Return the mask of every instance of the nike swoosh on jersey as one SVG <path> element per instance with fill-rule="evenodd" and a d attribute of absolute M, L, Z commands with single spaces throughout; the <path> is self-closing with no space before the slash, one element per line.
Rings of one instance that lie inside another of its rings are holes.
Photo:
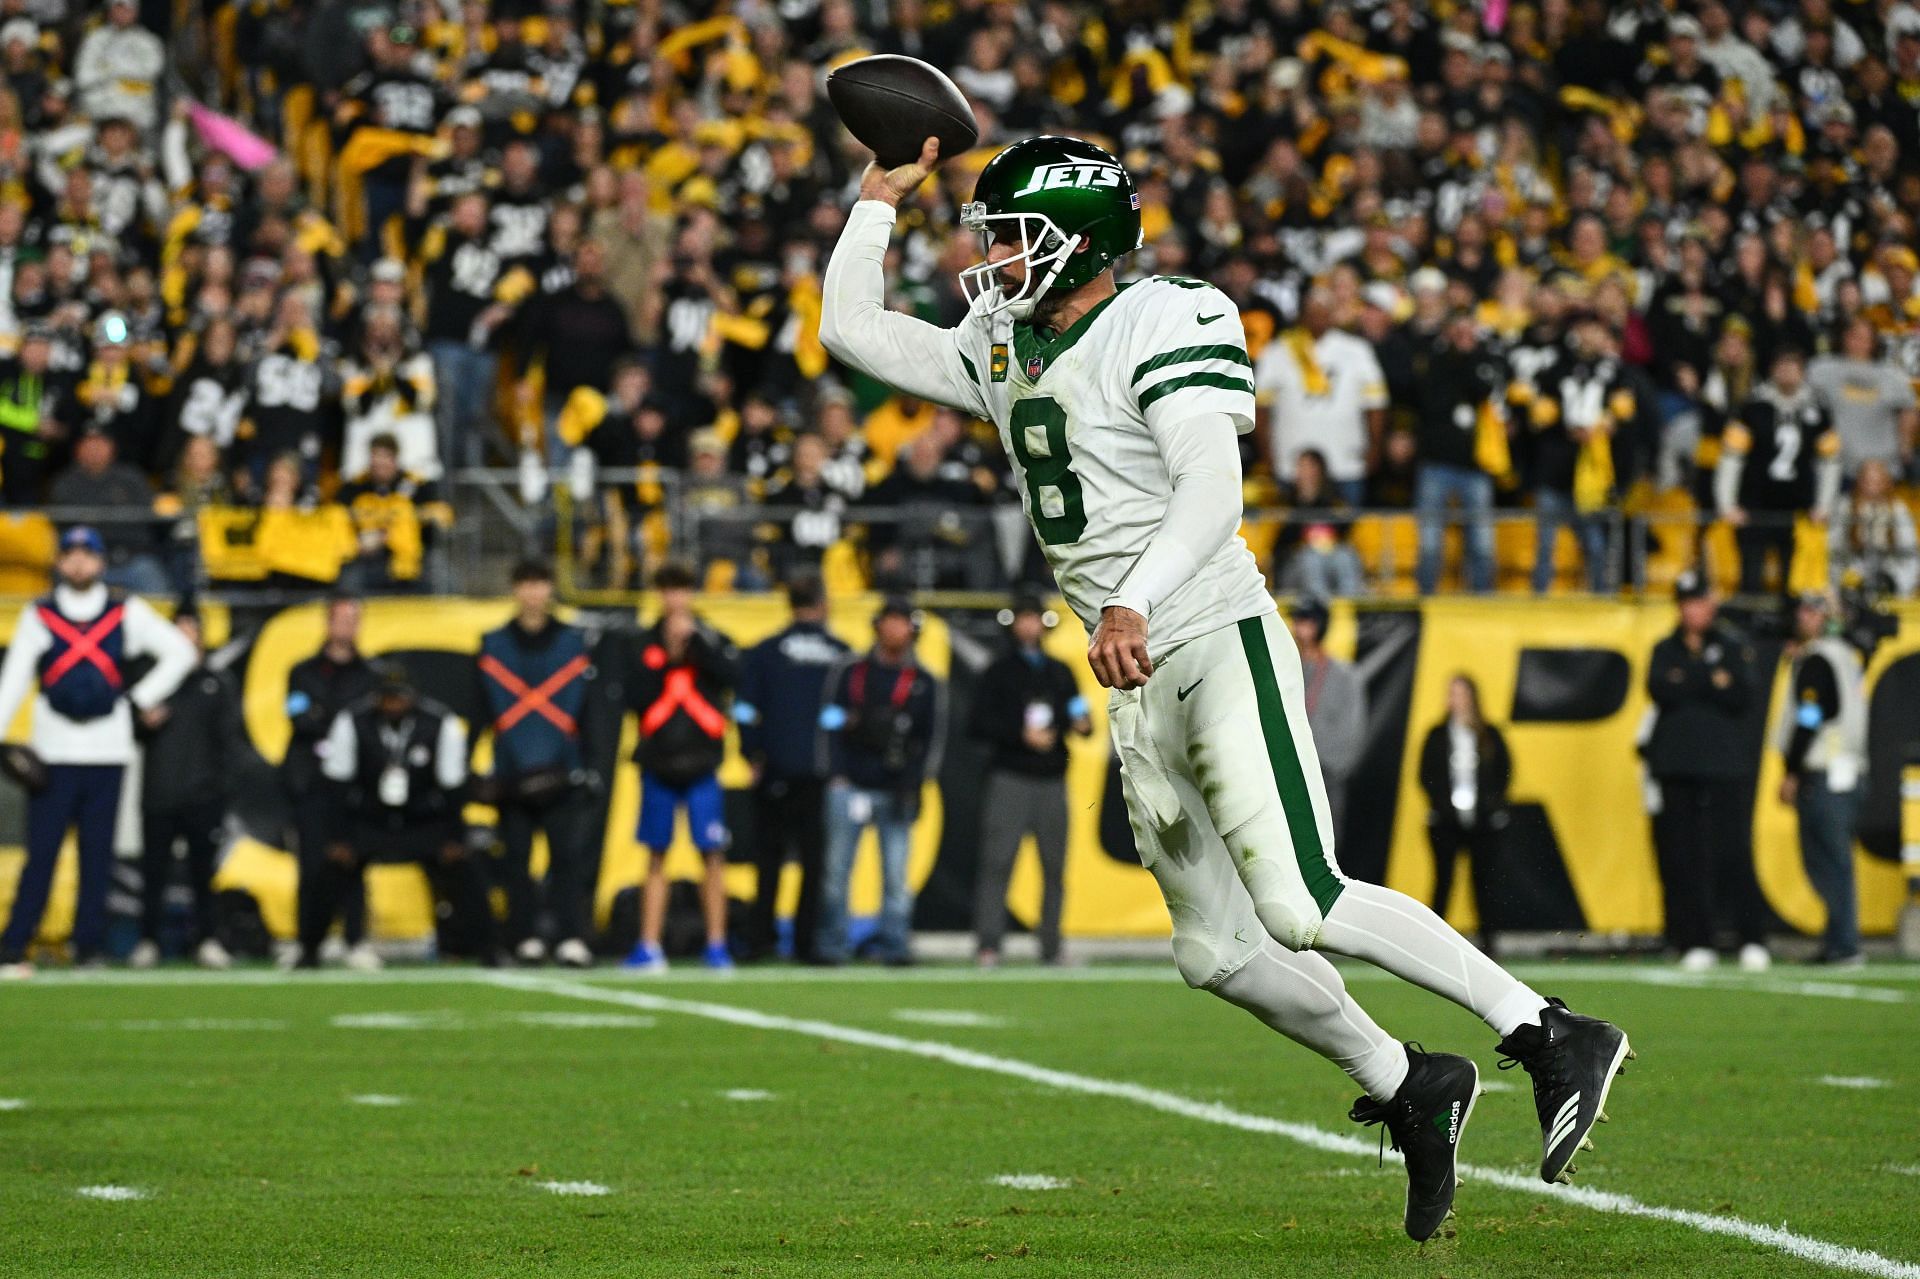
<path fill-rule="evenodd" d="M 1224 313 L 1211 316 L 1201 317 L 1197 317 L 1195 323 L 1198 325 L 1205 325 L 1224 317 Z"/>
<path fill-rule="evenodd" d="M 1177 689 L 1176 696 L 1177 701 L 1183 702 L 1189 694 L 1193 692 L 1204 681 L 1203 677 L 1197 681 L 1183 689 Z"/>

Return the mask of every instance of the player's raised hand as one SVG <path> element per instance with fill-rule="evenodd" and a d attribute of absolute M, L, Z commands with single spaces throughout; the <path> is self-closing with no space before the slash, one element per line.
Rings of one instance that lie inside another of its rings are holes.
<path fill-rule="evenodd" d="M 931 135 L 924 142 L 918 159 L 905 165 L 885 170 L 876 162 L 870 162 L 861 178 L 860 196 L 861 200 L 880 200 L 895 206 L 924 182 L 937 166 L 939 158 L 939 140 Z"/>
<path fill-rule="evenodd" d="M 1147 649 L 1147 620 L 1133 609 L 1115 606 L 1105 608 L 1089 642 L 1089 665 L 1102 687 L 1130 690 L 1143 687 L 1154 670 Z"/>

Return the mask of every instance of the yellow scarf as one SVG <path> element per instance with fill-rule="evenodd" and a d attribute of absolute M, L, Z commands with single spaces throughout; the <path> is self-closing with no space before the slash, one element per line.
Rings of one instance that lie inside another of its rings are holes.
<path fill-rule="evenodd" d="M 1318 397 L 1330 394 L 1330 381 L 1318 363 L 1313 336 L 1303 328 L 1296 327 L 1287 331 L 1282 339 L 1295 359 L 1301 371 L 1305 393 L 1309 396 Z"/>

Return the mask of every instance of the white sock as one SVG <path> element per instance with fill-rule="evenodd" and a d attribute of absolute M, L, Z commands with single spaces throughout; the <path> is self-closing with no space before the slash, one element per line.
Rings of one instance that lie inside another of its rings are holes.
<path fill-rule="evenodd" d="M 1349 1074 L 1369 1095 L 1381 1101 L 1392 1100 L 1405 1078 L 1409 1067 L 1403 1046 L 1386 1033 L 1349 996 L 1338 971 L 1322 957 L 1309 952 L 1295 954 L 1268 940 L 1246 964 L 1211 987 L 1214 994 L 1244 1009 L 1276 1031 L 1321 1054 Z"/>
<path fill-rule="evenodd" d="M 1349 879 L 1325 920 L 1314 944 L 1318 950 L 1361 959 L 1475 1012 L 1503 1039 L 1522 1024 L 1537 1024 L 1546 1001 L 1483 954 L 1425 905 L 1399 892 L 1374 884 Z"/>

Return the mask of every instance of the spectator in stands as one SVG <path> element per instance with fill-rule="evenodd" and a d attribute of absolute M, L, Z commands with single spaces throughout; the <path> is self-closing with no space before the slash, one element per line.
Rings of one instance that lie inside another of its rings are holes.
<path fill-rule="evenodd" d="M 499 964 L 482 858 L 469 849 L 462 812 L 467 790 L 469 743 L 464 723 L 440 704 L 420 697 L 405 669 L 389 661 L 379 670 L 374 691 L 336 714 L 326 735 L 319 765 L 324 776 L 340 788 L 341 804 L 332 814 L 326 867 L 337 883 L 376 860 L 416 863 L 425 873 L 443 915 L 438 911 L 441 954 L 467 949 L 487 967 Z"/>
<path fill-rule="evenodd" d="M 1326 603 L 1320 597 L 1308 596 L 1296 599 L 1290 612 L 1290 628 L 1301 656 L 1307 714 L 1328 799 L 1331 824 L 1337 842 L 1344 829 L 1348 780 L 1359 763 L 1366 741 L 1367 705 L 1364 683 L 1352 665 L 1330 655 L 1323 647 L 1330 615 Z"/>
<path fill-rule="evenodd" d="M 771 522 L 770 568 L 774 576 L 819 575 L 826 551 L 844 536 L 844 521 L 851 502 L 846 493 L 828 482 L 825 471 L 828 449 L 819 435 L 808 432 L 793 439 L 791 469 L 768 486 L 763 503 Z M 879 535 L 883 545 L 891 547 L 894 539 L 883 533 Z"/>
<path fill-rule="evenodd" d="M 1852 480 L 1868 461 L 1893 465 L 1896 475 L 1908 472 L 1920 435 L 1920 409 L 1916 405 L 1911 375 L 1889 359 L 1876 358 L 1879 341 L 1871 321 L 1858 315 L 1847 322 L 1841 332 L 1840 352 L 1814 357 L 1807 369 L 1806 382 L 1831 415 L 1841 443 L 1841 463 L 1845 479 Z"/>
<path fill-rule="evenodd" d="M 78 412 L 61 380 L 51 376 L 51 334 L 45 326 L 36 324 L 26 330 L 16 357 L 0 362 L 0 441 L 5 441 L 0 460 L 0 500 L 11 506 L 37 505 L 44 500 L 60 444 L 67 439 Z"/>
<path fill-rule="evenodd" d="M 176 380 L 172 395 L 170 429 L 162 448 L 162 456 L 177 459 L 190 439 L 204 439 L 221 452 L 231 448 L 246 407 L 245 369 L 238 352 L 238 334 L 232 319 L 224 317 L 210 320 L 192 345 L 192 360 Z"/>
<path fill-rule="evenodd" d="M 1482 347 L 1473 315 L 1457 311 L 1447 321 L 1441 341 L 1417 360 L 1418 390 L 1415 404 L 1419 461 L 1415 500 L 1420 523 L 1417 581 L 1421 594 L 1431 594 L 1439 585 L 1446 527 L 1455 521 L 1451 511 L 1456 506 L 1466 527 L 1466 570 L 1468 589 L 1481 594 L 1493 588 L 1494 535 L 1491 519 L 1495 480 L 1483 463 L 1482 439 L 1505 428 L 1485 424 L 1505 390 L 1494 358 Z"/>
<path fill-rule="evenodd" d="M 400 444 L 392 435 L 381 433 L 368 441 L 365 470 L 342 487 L 337 498 L 351 518 L 357 551 L 346 572 L 352 588 L 365 595 L 418 589 L 426 582 L 425 567 L 433 536 L 451 523 L 451 511 L 435 482 L 402 469 Z"/>
<path fill-rule="evenodd" d="M 715 570 L 730 571 L 732 587 L 737 590 L 767 590 L 768 579 L 754 559 L 753 520 L 760 514 L 753 506 L 742 478 L 726 472 L 727 443 L 717 430 L 709 428 L 693 432 L 688 439 L 689 460 L 681 494 L 686 524 L 693 540 L 689 551 L 697 551 L 696 572 L 702 581 L 713 582 Z"/>
<path fill-rule="evenodd" d="M 93 326 L 92 358 L 74 393 L 83 427 L 104 431 L 113 438 L 122 459 L 143 473 L 156 463 L 161 422 L 158 403 L 148 390 L 147 370 L 134 365 L 130 332 L 125 317 L 116 311 L 108 311 Z"/>
<path fill-rule="evenodd" d="M 202 968 L 226 969 L 232 960 L 217 936 L 212 883 L 223 838 L 227 808 L 244 733 L 239 694 L 227 672 L 207 664 L 201 617 L 190 598 L 176 607 L 173 622 L 199 659 L 170 697 L 142 719 L 135 733 L 142 745 L 142 895 L 141 938 L 128 960 L 133 968 L 151 968 L 161 960 L 167 893 L 173 878 L 175 842 L 184 844 L 187 880 L 193 903 L 187 951 Z"/>
<path fill-rule="evenodd" d="M 1272 415 L 1266 443 L 1274 475 L 1283 484 L 1295 483 L 1297 458 L 1308 449 L 1322 458 L 1332 488 L 1349 506 L 1364 502 L 1366 475 L 1378 456 L 1386 424 L 1388 397 L 1387 381 L 1372 347 L 1365 339 L 1334 328 L 1334 298 L 1329 290 L 1314 289 L 1302 305 L 1300 326 L 1284 333 L 1266 348 L 1255 371 L 1256 389 Z"/>
<path fill-rule="evenodd" d="M 544 560 L 524 560 L 512 570 L 513 619 L 482 637 L 475 665 L 483 716 L 473 736 L 493 734 L 491 790 L 498 813 L 503 866 L 501 878 L 509 903 L 503 945 L 522 964 L 539 964 L 550 954 L 563 966 L 581 968 L 591 965 L 588 867 L 597 864 L 588 843 L 605 784 L 588 768 L 596 753 L 582 735 L 591 687 L 598 674 L 585 632 L 553 616 L 553 571 Z M 548 860 L 543 893 L 555 940 L 551 947 L 538 929 L 540 901 L 529 871 L 535 832 L 546 835 Z"/>
<path fill-rule="evenodd" d="M 1585 565 L 1587 588 L 1597 594 L 1610 588 L 1608 523 L 1604 512 L 1615 491 L 1615 437 L 1629 429 L 1639 408 L 1620 361 L 1615 356 L 1607 323 L 1597 312 L 1585 311 L 1567 317 L 1567 339 L 1552 361 L 1537 376 L 1538 387 L 1523 387 L 1518 397 L 1527 424 L 1523 431 L 1529 483 L 1534 496 L 1537 537 L 1531 585 L 1535 594 L 1544 594 L 1554 581 L 1556 537 L 1561 526 L 1572 528 Z"/>
<path fill-rule="evenodd" d="M 1036 929 L 1043 964 L 1061 963 L 1061 929 L 1067 837 L 1066 736 L 1070 732 L 1084 739 L 1092 733 L 1089 705 L 1068 665 L 1044 651 L 1044 638 L 1057 619 L 1036 594 L 1022 592 L 1004 617 L 1010 642 L 1005 652 L 983 672 L 973 694 L 969 735 L 988 749 L 987 775 L 980 795 L 980 828 L 975 897 L 976 962 L 987 969 L 998 965 L 1008 914 L 1006 897 L 1014 863 L 1024 838 L 1032 835 L 1042 868 L 1042 906 Z"/>
<path fill-rule="evenodd" d="M 488 197 L 477 188 L 455 197 L 444 225 L 436 225 L 426 234 L 420 256 L 425 265 L 424 336 L 434 367 L 438 398 L 439 455 L 445 467 L 483 464 L 489 442 L 500 443 L 488 429 L 492 421 L 490 406 L 496 392 L 499 334 L 533 282 L 529 273 L 510 271 L 488 244 Z"/>
<path fill-rule="evenodd" d="M 1867 760 L 1868 700 L 1864 685 L 1863 654 L 1834 632 L 1834 602 L 1825 591 L 1802 593 L 1795 605 L 1788 695 L 1773 731 L 1773 744 L 1784 755 L 1784 771 L 1779 791 L 1779 802 L 1796 808 L 1802 855 L 1807 874 L 1828 909 L 1819 962 L 1847 968 L 1862 965 L 1853 844 Z"/>
<path fill-rule="evenodd" d="M 431 360 L 422 352 L 409 347 L 404 318 L 397 307 L 377 302 L 364 308 L 359 353 L 341 364 L 341 404 L 345 421 L 339 468 L 342 476 L 357 476 L 367 467 L 370 441 L 383 436 L 395 444 L 402 469 L 424 480 L 438 479 L 442 470 L 433 415 L 437 389 Z"/>
<path fill-rule="evenodd" d="M 1769 375 L 1723 432 L 1721 453 L 1713 483 L 1719 515 L 1733 525 L 1741 560 L 1740 589 L 1755 594 L 1767 589 L 1765 574 L 1769 553 L 1778 560 L 1780 590 L 1790 586 L 1798 517 L 1826 521 L 1839 494 L 1841 442 L 1828 412 L 1805 382 L 1805 358 L 1799 351 L 1784 347 L 1774 355 Z"/>
<path fill-rule="evenodd" d="M 300 460 L 304 484 L 317 480 L 323 449 L 329 439 L 329 416 L 339 403 L 341 381 L 335 360 L 315 325 L 313 311 L 302 294 L 288 292 L 274 310 L 273 323 L 262 342 L 260 355 L 251 368 L 247 389 L 248 410 L 238 429 L 240 456 L 256 488 L 264 484 L 266 468 L 274 459 L 290 454 Z"/>
<path fill-rule="evenodd" d="M 144 130 L 155 126 L 157 91 L 167 64 L 164 47 L 158 36 L 139 25 L 139 7 L 135 0 L 109 0 L 104 24 L 93 29 L 78 46 L 72 75 L 83 109 L 96 120 L 119 118 L 129 120 Z"/>
<path fill-rule="evenodd" d="M 183 596 L 191 594 L 198 584 L 201 569 L 199 517 L 204 510 L 229 504 L 231 497 L 225 476 L 221 473 L 219 448 L 205 436 L 190 436 L 183 440 L 171 487 L 152 501 L 155 515 L 171 522 L 164 532 L 164 564 L 174 592 Z"/>
<path fill-rule="evenodd" d="M 53 481 L 49 495 L 52 506 L 71 510 L 101 522 L 107 565 L 104 581 L 111 586 L 146 595 L 165 594 L 169 580 L 156 552 L 152 488 L 139 470 L 117 459 L 114 437 L 100 428 L 88 427 L 75 444 L 73 463 Z"/>
<path fill-rule="evenodd" d="M 851 656 L 851 649 L 828 630 L 824 588 L 816 576 L 792 578 L 785 590 L 793 618 L 789 626 L 745 653 L 734 707 L 742 754 L 752 771 L 757 886 L 745 951 L 751 959 L 772 956 L 776 946 L 776 911 L 782 871 L 789 861 L 796 862 L 802 882 L 792 925 L 792 957 L 804 963 L 815 962 L 823 871 L 825 763 L 817 747 L 820 717 L 828 675 Z"/>
<path fill-rule="evenodd" d="M 737 653 L 729 640 L 693 613 L 694 576 L 684 565 L 672 563 L 657 572 L 654 585 L 660 596 L 660 615 L 654 624 L 639 635 L 626 681 L 629 708 L 639 719 L 639 743 L 634 754 L 641 771 L 641 803 L 637 839 L 648 857 L 641 907 L 640 939 L 626 961 L 628 967 L 650 972 L 664 971 L 668 963 L 661 944 L 667 906 L 666 860 L 679 810 L 686 809 L 691 840 L 704 861 L 701 902 L 706 930 L 705 965 L 719 971 L 733 967 L 727 932 L 726 860 L 731 838 L 724 816 L 724 801 L 717 774 L 724 752 L 728 701 L 737 678 Z"/>
<path fill-rule="evenodd" d="M 912 582 L 930 589 L 989 589 L 999 582 L 997 557 L 980 552 L 991 543 L 991 529 L 985 517 L 986 496 L 973 478 L 970 467 L 956 452 L 965 425 L 957 413 L 942 409 L 930 427 L 903 449 L 890 473 L 866 492 L 862 505 L 876 509 L 868 534 L 876 583 Z"/>
<path fill-rule="evenodd" d="M 113 832 L 125 767 L 133 759 L 133 721 L 158 722 L 157 708 L 173 693 L 196 660 L 192 644 L 139 598 L 116 599 L 105 584 L 106 545 L 96 530 L 76 524 L 61 536 L 54 591 L 22 612 L 0 667 L 0 725 L 11 726 L 37 684 L 29 746 L 46 766 L 47 784 L 27 798 L 26 856 L 4 932 L 0 932 L 0 976 L 31 976 L 26 950 L 39 928 L 61 847 L 71 829 L 76 835 L 80 881 L 71 941 L 76 964 L 97 966 L 106 934 L 108 889 L 113 866 Z M 128 664 L 151 658 L 151 668 L 135 682 Z"/>
<path fill-rule="evenodd" d="M 1653 831 L 1665 903 L 1667 939 L 1687 971 L 1704 971 L 1719 961 L 1714 946 L 1716 891 L 1721 882 L 1730 887 L 1732 924 L 1740 939 L 1740 966 L 1757 972 L 1771 963 L 1764 941 L 1768 914 L 1755 877 L 1751 840 L 1754 765 L 1740 731 L 1755 693 L 1754 654 L 1745 638 L 1718 620 L 1718 602 L 1704 576 L 1690 569 L 1675 582 L 1680 627 L 1653 647 L 1646 686 L 1657 713 L 1642 751 L 1659 799 L 1653 813 Z"/>
<path fill-rule="evenodd" d="M 1433 854 L 1435 878 L 1431 900 L 1434 911 L 1444 916 L 1448 909 L 1456 862 L 1462 850 L 1467 854 L 1482 949 L 1491 955 L 1496 950 L 1491 909 L 1499 867 L 1500 850 L 1509 821 L 1508 794 L 1512 772 L 1512 760 L 1503 735 L 1483 717 L 1477 683 L 1462 673 L 1449 681 L 1447 714 L 1425 737 L 1419 760 L 1419 781 L 1429 803 L 1428 832 Z"/>
<path fill-rule="evenodd" d="M 945 686 L 921 666 L 914 651 L 919 628 L 918 613 L 904 597 L 889 596 L 874 621 L 875 643 L 867 654 L 838 668 L 829 681 L 820 723 L 829 770 L 826 867 L 816 954 L 822 964 L 844 964 L 851 952 L 848 893 L 854 856 L 861 833 L 870 826 L 876 830 L 880 847 L 883 893 L 875 953 L 890 966 L 912 964 L 910 933 L 913 893 L 907 878 L 910 832 L 918 813 L 923 783 L 937 775 L 945 733 Z"/>
<path fill-rule="evenodd" d="M 564 459 L 562 439 L 554 425 L 569 396 L 579 387 L 603 387 L 608 373 L 634 346 L 625 309 L 607 290 L 604 276 L 605 252 L 596 241 L 582 243 L 573 263 L 573 282 L 564 289 L 530 303 L 526 321 L 532 340 L 532 351 L 545 353 L 545 421 L 549 426 L 548 461 L 555 466 Z"/>
<path fill-rule="evenodd" d="M 1894 491 L 1891 473 L 1885 461 L 1870 459 L 1861 464 L 1853 492 L 1837 502 L 1829 528 L 1829 562 L 1835 587 L 1855 581 L 1870 594 L 1887 594 L 1903 598 L 1912 597 L 1920 583 L 1920 547 L 1912 514 Z"/>
<path fill-rule="evenodd" d="M 372 665 L 359 651 L 359 634 L 364 608 L 358 596 L 335 592 L 324 604 L 324 640 L 319 653 L 295 665 L 288 674 L 285 708 L 291 735 L 278 772 L 286 796 L 299 870 L 297 967 L 318 968 L 322 945 L 338 914 L 343 915 L 347 965 L 369 971 L 382 966 L 377 954 L 364 944 L 365 911 L 363 867 L 343 865 L 331 859 L 332 821 L 341 801 L 337 789 L 321 770 L 321 747 L 340 712 L 372 693 L 376 676 Z"/>
<path fill-rule="evenodd" d="M 1349 541 L 1352 515 L 1345 501 L 1331 488 L 1324 459 L 1317 449 L 1303 449 L 1295 458 L 1294 479 L 1287 496 L 1292 509 L 1277 537 L 1273 553 L 1278 589 L 1286 593 L 1324 598 L 1358 596 L 1365 592 L 1364 568 Z"/>

